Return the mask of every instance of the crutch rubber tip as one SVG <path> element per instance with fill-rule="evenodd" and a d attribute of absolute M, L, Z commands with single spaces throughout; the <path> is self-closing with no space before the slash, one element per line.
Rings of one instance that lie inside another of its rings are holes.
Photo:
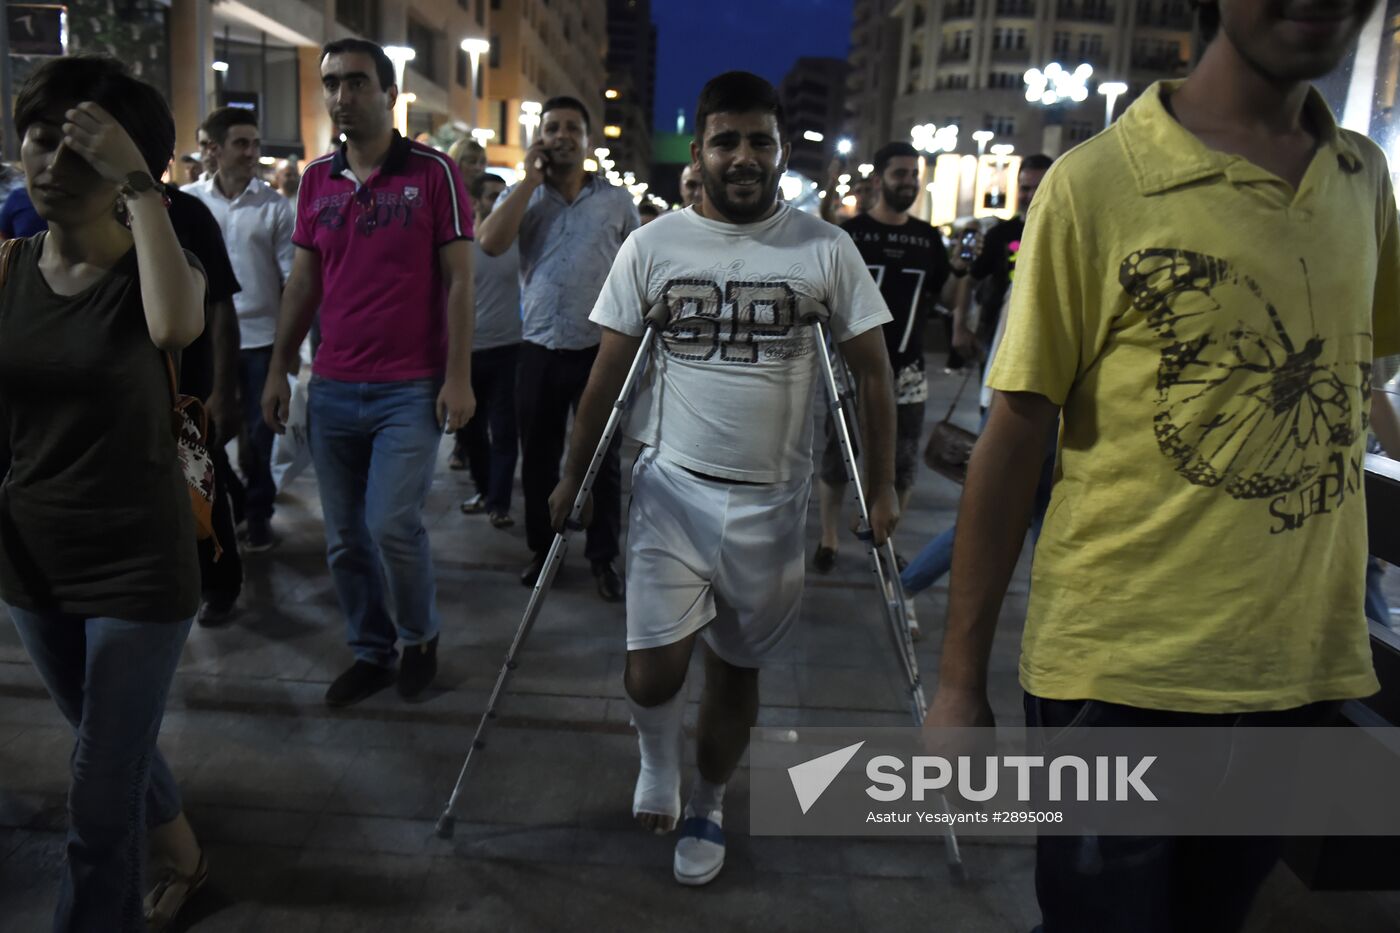
<path fill-rule="evenodd" d="M 486 745 L 485 740 L 474 740 L 473 745 L 473 750 L 479 750 L 483 749 Z"/>
<path fill-rule="evenodd" d="M 449 815 L 444 814 L 438 820 L 435 827 L 435 833 L 437 837 L 444 839 L 449 839 L 453 838 L 455 830 L 455 818 Z"/>
<path fill-rule="evenodd" d="M 968 879 L 966 868 L 964 862 L 958 861 L 949 863 L 949 871 L 950 877 L 954 883 L 961 885 L 967 883 Z"/>

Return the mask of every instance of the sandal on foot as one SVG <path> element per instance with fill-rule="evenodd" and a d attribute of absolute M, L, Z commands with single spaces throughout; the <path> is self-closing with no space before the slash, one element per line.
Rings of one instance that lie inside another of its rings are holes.
<path fill-rule="evenodd" d="M 491 525 L 495 528 L 500 529 L 504 529 L 514 526 L 515 522 L 513 518 L 507 513 L 491 513 L 489 517 Z"/>
<path fill-rule="evenodd" d="M 167 929 L 194 895 L 207 882 L 209 870 L 206 856 L 201 852 L 200 860 L 193 874 L 185 875 L 172 871 L 156 883 L 144 900 L 145 918 L 153 933 Z"/>
<path fill-rule="evenodd" d="M 479 514 L 486 511 L 486 506 L 484 496 L 479 493 L 465 500 L 460 505 L 460 511 L 464 514 Z"/>
<path fill-rule="evenodd" d="M 681 825 L 673 863 L 674 878 L 678 883 L 689 886 L 705 885 L 714 880 L 723 868 L 725 853 L 725 837 L 722 827 L 722 811 L 714 810 L 704 817 L 696 815 L 688 808 L 687 817 Z"/>

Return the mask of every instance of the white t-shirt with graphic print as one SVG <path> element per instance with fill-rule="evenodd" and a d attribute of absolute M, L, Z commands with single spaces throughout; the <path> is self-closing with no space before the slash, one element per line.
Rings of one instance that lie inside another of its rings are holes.
<path fill-rule="evenodd" d="M 799 298 L 813 299 L 830 309 L 828 329 L 839 343 L 893 319 L 850 236 L 827 222 L 782 204 L 764 221 L 743 225 L 711 221 L 688 209 L 666 215 L 633 232 L 623 244 L 590 317 L 592 322 L 635 337 L 644 333 L 644 314 L 664 297 L 671 317 L 629 412 L 624 433 L 679 465 L 717 478 L 774 484 L 811 474 L 812 392 L 822 373 L 811 328 L 799 322 Z"/>

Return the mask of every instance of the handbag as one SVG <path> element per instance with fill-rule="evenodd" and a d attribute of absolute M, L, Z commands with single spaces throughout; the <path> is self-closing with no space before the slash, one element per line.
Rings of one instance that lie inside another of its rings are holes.
<path fill-rule="evenodd" d="M 924 451 L 924 462 L 931 470 L 960 485 L 965 482 L 968 463 L 974 446 L 978 438 L 977 434 L 953 423 L 951 418 L 974 370 L 969 368 L 944 418 L 933 427 Z"/>
<path fill-rule="evenodd" d="M 172 426 L 177 444 L 177 459 L 189 493 L 191 509 L 194 515 L 197 540 L 213 540 L 215 560 L 221 556 L 222 550 L 214 532 L 212 515 L 215 492 L 215 474 L 213 461 L 208 448 L 208 416 L 203 404 L 198 398 L 180 394 L 173 355 L 166 351 L 164 354 L 173 402 L 172 411 Z"/>

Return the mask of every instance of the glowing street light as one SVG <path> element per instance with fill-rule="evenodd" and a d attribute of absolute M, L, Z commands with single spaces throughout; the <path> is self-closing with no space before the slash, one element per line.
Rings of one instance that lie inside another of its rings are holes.
<path fill-rule="evenodd" d="M 1015 148 L 1013 144 L 998 144 L 990 147 L 991 153 L 999 158 L 1003 159 L 1013 153 Z"/>
<path fill-rule="evenodd" d="M 846 156 L 850 154 L 853 148 L 853 142 L 848 138 L 843 138 L 837 141 L 836 149 L 837 153 L 842 156 Z"/>
<path fill-rule="evenodd" d="M 229 64 L 225 61 L 217 60 L 211 63 L 211 67 L 215 72 L 226 73 L 229 71 Z"/>
<path fill-rule="evenodd" d="M 974 131 L 971 135 L 978 146 L 978 152 L 979 158 L 984 154 L 987 144 L 993 139 L 995 134 L 992 131 L 983 129 Z"/>
<path fill-rule="evenodd" d="M 493 129 L 477 127 L 471 130 L 470 134 L 484 149 L 490 140 L 494 139 L 496 134 Z"/>
<path fill-rule="evenodd" d="M 1092 66 L 1086 63 L 1080 64 L 1071 72 L 1056 62 L 1051 62 L 1045 69 L 1031 68 L 1023 75 L 1026 86 L 1025 98 L 1029 102 L 1051 107 L 1066 100 L 1078 103 L 1087 99 L 1088 94 L 1087 83 L 1093 72 Z"/>
<path fill-rule="evenodd" d="M 1106 97 L 1105 130 L 1111 125 L 1115 106 L 1117 99 L 1128 91 L 1128 84 L 1121 82 L 1101 82 L 1098 87 L 1097 92 Z"/>
<path fill-rule="evenodd" d="M 916 149 L 929 153 L 944 152 L 954 152 L 958 142 L 959 128 L 955 123 L 942 127 L 930 123 L 915 126 L 911 128 L 911 135 L 912 143 Z"/>
<path fill-rule="evenodd" d="M 524 147 L 528 148 L 531 144 L 534 131 L 540 124 L 542 117 L 542 103 L 535 101 L 522 101 L 520 105 L 520 112 L 519 121 L 524 128 Z"/>
<path fill-rule="evenodd" d="M 394 118 L 395 128 L 402 134 L 406 135 L 408 131 L 407 114 L 409 101 L 403 91 L 405 65 L 416 58 L 416 52 L 413 48 L 406 46 L 385 46 L 384 52 L 394 65 L 395 77 L 395 84 L 400 92 L 394 106 Z"/>
<path fill-rule="evenodd" d="M 866 178 L 870 176 L 874 169 L 874 165 L 871 163 L 863 163 L 858 166 L 858 170 L 860 173 L 862 178 Z"/>
<path fill-rule="evenodd" d="M 825 140 L 824 134 L 812 130 L 808 130 L 803 132 L 803 139 L 806 141 L 819 143 Z"/>
<path fill-rule="evenodd" d="M 470 56 L 471 102 L 470 119 L 473 126 L 479 123 L 477 110 L 478 106 L 477 90 L 479 69 L 479 60 L 482 55 L 489 53 L 491 46 L 489 40 L 474 37 L 463 39 L 459 47 Z"/>

